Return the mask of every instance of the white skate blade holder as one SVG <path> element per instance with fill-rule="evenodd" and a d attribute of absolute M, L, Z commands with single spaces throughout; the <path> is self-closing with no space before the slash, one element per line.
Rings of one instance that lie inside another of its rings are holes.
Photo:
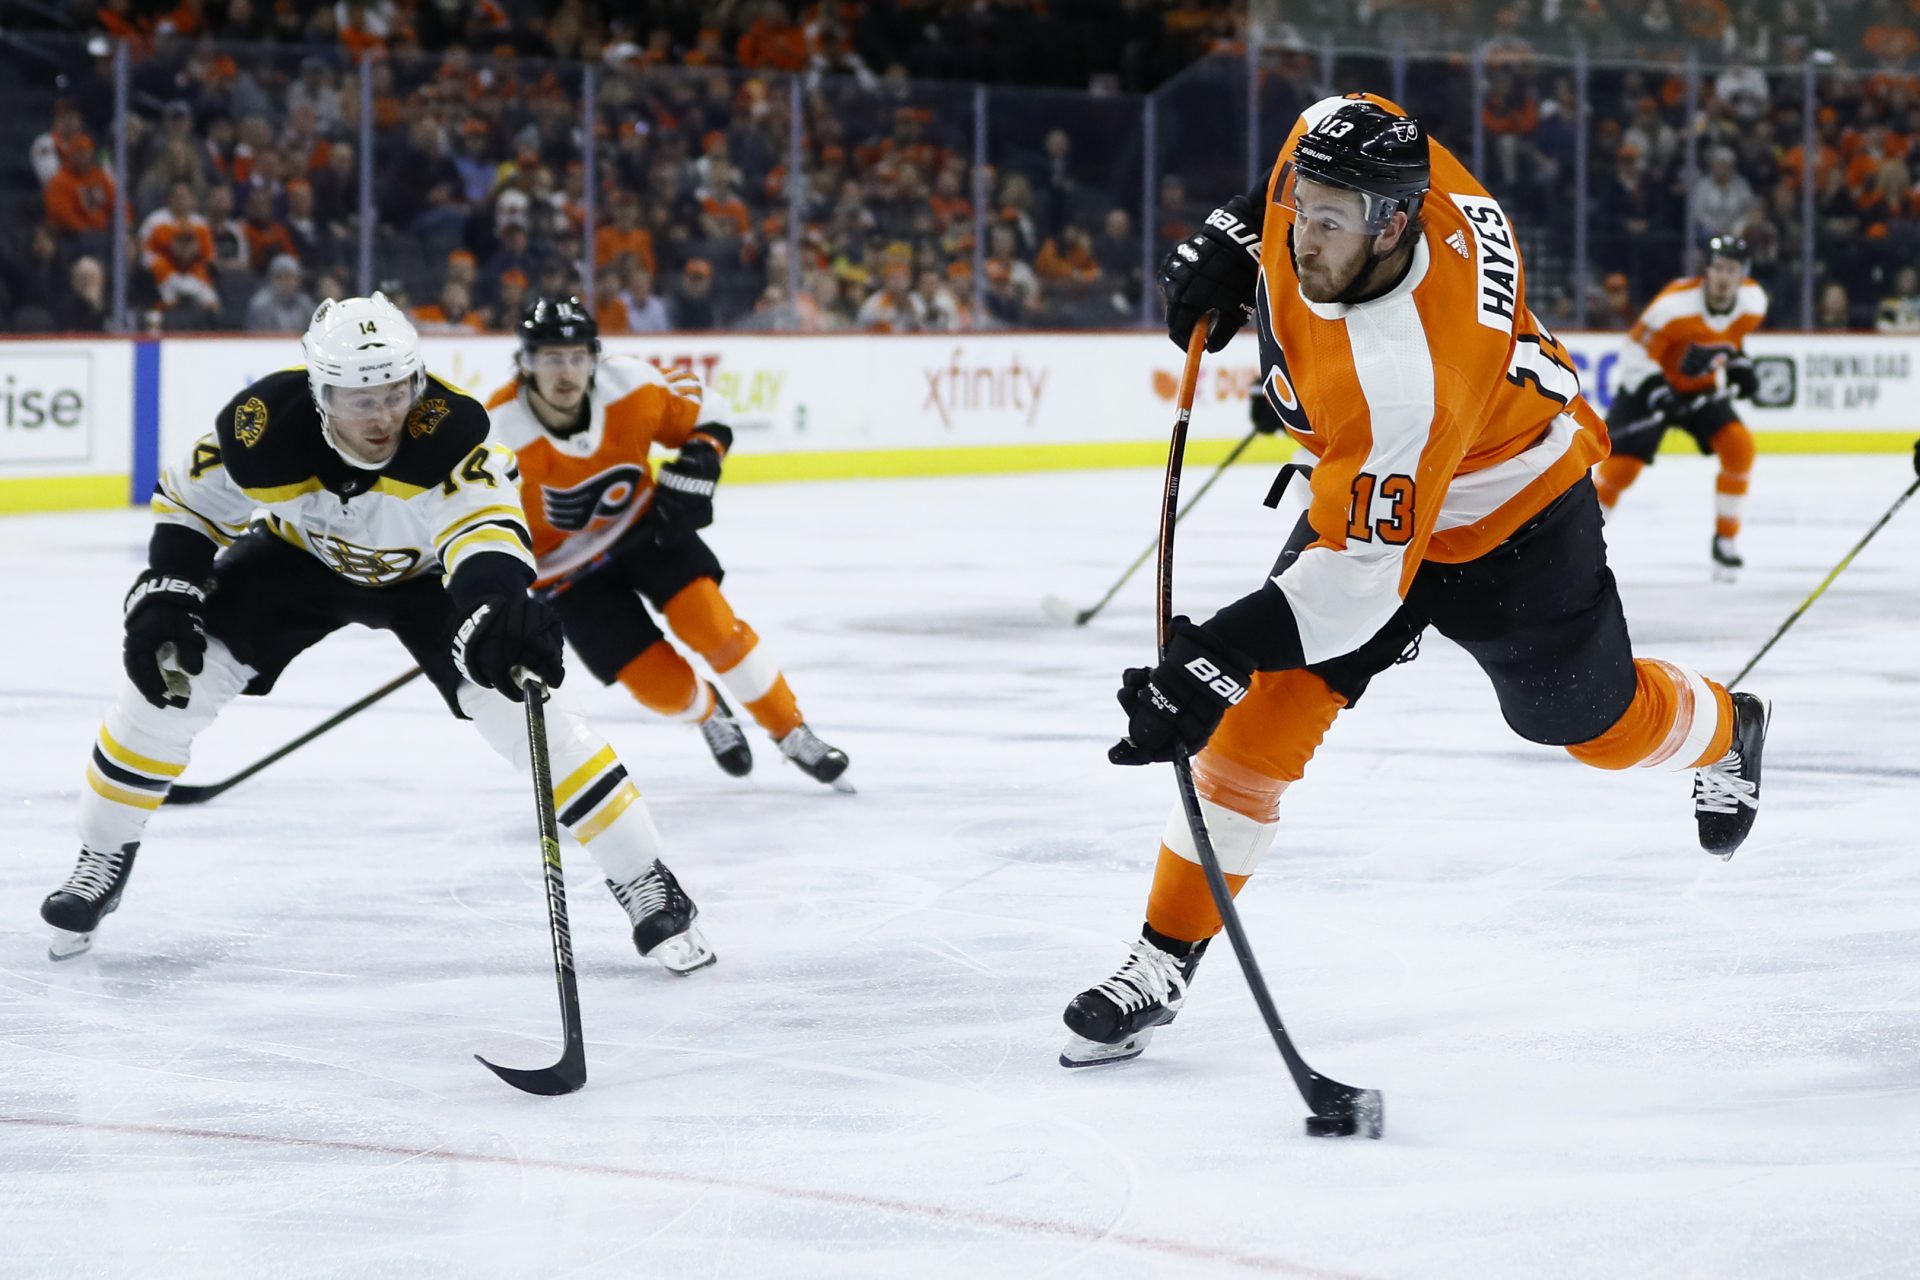
<path fill-rule="evenodd" d="M 93 941 L 91 932 L 81 933 L 55 928 L 51 932 L 49 947 L 49 959 L 57 962 L 77 957 L 89 951 Z"/>
<path fill-rule="evenodd" d="M 696 925 L 656 945 L 646 958 L 657 961 L 671 972 L 683 976 L 716 963 L 717 957 Z"/>
<path fill-rule="evenodd" d="M 1106 1044 L 1069 1033 L 1068 1039 L 1059 1056 L 1060 1065 L 1069 1069 L 1109 1064 L 1133 1059 L 1141 1055 L 1150 1042 L 1157 1027 L 1148 1027 L 1115 1044 Z"/>

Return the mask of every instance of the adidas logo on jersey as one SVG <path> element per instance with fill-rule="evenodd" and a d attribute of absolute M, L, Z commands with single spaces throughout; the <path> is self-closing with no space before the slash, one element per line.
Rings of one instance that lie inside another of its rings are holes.
<path fill-rule="evenodd" d="M 1470 253 L 1466 246 L 1464 232 L 1457 230 L 1447 237 L 1444 243 L 1453 249 L 1464 259 L 1470 259 Z"/>

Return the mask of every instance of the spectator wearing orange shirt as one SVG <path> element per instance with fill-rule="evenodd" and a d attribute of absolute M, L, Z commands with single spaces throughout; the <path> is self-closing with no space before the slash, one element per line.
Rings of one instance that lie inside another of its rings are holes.
<path fill-rule="evenodd" d="M 47 184 L 43 192 L 46 220 L 64 238 L 105 236 L 110 229 L 117 189 L 112 177 L 98 165 L 92 141 L 82 133 L 71 142 L 67 160 Z"/>
<path fill-rule="evenodd" d="M 805 34 L 789 20 L 783 6 L 775 1 L 761 6 L 749 26 L 736 43 L 736 58 L 739 66 L 752 69 L 797 72 L 807 68 L 810 55 Z"/>
<path fill-rule="evenodd" d="M 411 317 L 418 331 L 424 334 L 455 334 L 483 332 L 486 328 L 486 317 L 472 308 L 471 294 L 467 285 L 458 279 L 449 279 L 442 284 L 438 303 L 413 308 Z"/>
<path fill-rule="evenodd" d="M 601 336 L 622 335 L 631 331 L 631 320 L 627 303 L 623 293 L 621 272 L 614 266 L 603 266 L 596 272 L 593 315 Z"/>
<path fill-rule="evenodd" d="M 657 270 L 652 237 L 649 230 L 640 224 L 641 204 L 637 194 L 630 190 L 622 190 L 614 196 L 611 207 L 612 219 L 610 224 L 596 228 L 594 239 L 594 257 L 596 266 L 607 266 L 624 257 L 650 273 Z"/>
<path fill-rule="evenodd" d="M 298 252 L 289 231 L 274 215 L 272 194 L 266 187 L 256 187 L 248 192 L 245 211 L 238 227 L 246 245 L 246 261 L 248 269 L 258 274 L 263 273 L 276 255 L 285 254 L 298 259 Z"/>
<path fill-rule="evenodd" d="M 722 43 L 721 33 L 717 28 L 702 28 L 698 34 L 696 47 L 685 54 L 682 60 L 683 64 L 690 67 L 725 67 L 726 56 Z"/>
<path fill-rule="evenodd" d="M 752 230 L 752 218 L 744 202 L 735 192 L 735 172 L 729 163 L 715 159 L 708 171 L 708 185 L 701 194 L 699 203 L 703 213 L 727 225 L 733 233 L 745 238 Z"/>

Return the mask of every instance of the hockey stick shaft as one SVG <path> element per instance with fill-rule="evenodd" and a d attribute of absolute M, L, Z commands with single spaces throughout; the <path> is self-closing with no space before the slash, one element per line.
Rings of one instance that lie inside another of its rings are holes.
<path fill-rule="evenodd" d="M 1174 763 L 1182 805 L 1211 896 L 1259 1012 L 1302 1097 L 1316 1117 L 1355 1121 L 1355 1131 L 1374 1138 L 1380 1134 L 1381 1098 L 1376 1091 L 1356 1089 L 1316 1073 L 1298 1053 L 1272 999 L 1235 906 L 1231 890 L 1210 839 L 1187 752 L 1176 745 Z M 1161 511 L 1156 610 L 1157 645 L 1163 660 L 1171 638 L 1174 532 L 1183 459 L 1198 372 L 1212 318 L 1210 314 L 1197 323 L 1189 340 L 1169 452 Z"/>
<path fill-rule="evenodd" d="M 551 1096 L 577 1091 L 586 1081 L 583 1035 L 566 900 L 544 709 L 548 691 L 538 679 L 528 676 L 522 684 L 553 958 L 561 1009 L 563 1048 L 561 1060 L 550 1068 L 527 1070 L 499 1066 L 476 1054 L 476 1059 L 513 1087 L 538 1095 Z"/>
<path fill-rule="evenodd" d="M 1152 557 L 1162 544 L 1157 539 L 1145 548 L 1095 604 L 1077 613 L 1074 618 L 1075 625 L 1084 625 L 1105 608 L 1138 570 Z M 1252 430 L 1241 439 L 1174 517 L 1175 523 L 1186 517 L 1220 478 L 1249 448 L 1260 433 Z"/>
<path fill-rule="evenodd" d="M 1783 622 L 1766 642 L 1727 684 L 1729 690 L 1735 689 L 1801 616 L 1806 612 L 1908 500 L 1920 489 L 1920 477 L 1917 477 L 1865 534 L 1825 577 L 1812 592 Z"/>
<path fill-rule="evenodd" d="M 423 674 L 422 669 L 415 667 L 377 689 L 251 765 L 221 782 L 201 785 L 177 784 L 169 791 L 164 803 L 177 806 L 204 803 L 225 792 L 380 701 Z"/>

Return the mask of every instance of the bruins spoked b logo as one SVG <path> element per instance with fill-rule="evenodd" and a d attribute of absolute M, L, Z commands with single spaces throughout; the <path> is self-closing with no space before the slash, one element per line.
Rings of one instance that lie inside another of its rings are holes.
<path fill-rule="evenodd" d="M 362 547 L 332 535 L 309 534 L 308 538 L 313 548 L 334 571 L 351 580 L 367 585 L 380 586 L 389 585 L 404 579 L 421 560 L 421 552 L 413 548 L 377 549 Z"/>

